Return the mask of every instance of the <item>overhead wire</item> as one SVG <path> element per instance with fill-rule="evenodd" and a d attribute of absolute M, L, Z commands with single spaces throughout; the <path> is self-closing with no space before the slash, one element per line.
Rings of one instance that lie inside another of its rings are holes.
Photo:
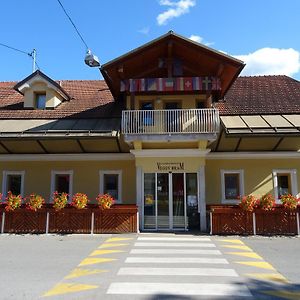
<path fill-rule="evenodd" d="M 77 33 L 84 45 L 85 45 L 86 49 L 90 49 L 89 48 L 83 37 L 79 31 L 75 24 L 72 20 L 71 18 L 64 7 L 60 0 L 57 0 L 57 1 L 63 10 L 65 14 L 66 15 L 73 26 Z"/>
<path fill-rule="evenodd" d="M 10 46 L 2 43 L 0 43 L 1 46 L 5 47 L 18 52 L 28 55 L 28 56 L 32 57 L 32 53 L 27 52 L 16 48 Z"/>

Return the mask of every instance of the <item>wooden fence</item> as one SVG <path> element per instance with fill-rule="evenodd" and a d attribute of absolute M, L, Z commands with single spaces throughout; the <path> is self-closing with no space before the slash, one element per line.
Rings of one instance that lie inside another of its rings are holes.
<path fill-rule="evenodd" d="M 299 215 L 300 209 L 294 210 L 286 210 L 280 204 L 272 211 L 266 211 L 259 209 L 255 209 L 253 213 L 246 212 L 238 206 L 213 205 L 208 207 L 208 211 L 210 212 L 210 227 L 211 234 L 232 235 L 236 234 L 241 235 L 251 235 L 255 234 L 262 235 L 296 235 L 300 233 L 299 222 Z"/>
<path fill-rule="evenodd" d="M 136 232 L 138 231 L 137 222 L 137 209 L 136 205 L 115 205 L 109 209 L 102 210 L 94 205 L 90 205 L 85 209 L 80 210 L 72 207 L 66 207 L 60 211 L 56 211 L 52 208 L 52 204 L 47 206 L 36 212 L 27 209 L 23 207 L 12 212 L 5 212 L 4 207 L 0 208 L 0 215 L 1 233 L 17 233 L 21 234 L 30 233 L 78 233 L 82 234 L 99 233 L 125 233 Z"/>

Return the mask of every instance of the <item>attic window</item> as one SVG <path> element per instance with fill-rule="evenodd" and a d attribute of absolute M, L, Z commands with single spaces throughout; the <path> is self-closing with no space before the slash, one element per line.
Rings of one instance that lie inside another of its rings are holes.
<path fill-rule="evenodd" d="M 46 107 L 46 93 L 37 93 L 35 94 L 36 108 L 39 109 L 45 109 Z"/>

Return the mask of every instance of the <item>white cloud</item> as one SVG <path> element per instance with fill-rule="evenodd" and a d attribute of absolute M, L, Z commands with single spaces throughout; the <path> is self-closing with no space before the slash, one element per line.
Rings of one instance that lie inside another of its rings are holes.
<path fill-rule="evenodd" d="M 149 34 L 150 30 L 150 27 L 144 27 L 139 30 L 138 31 L 138 32 L 146 35 Z"/>
<path fill-rule="evenodd" d="M 200 36 L 196 35 L 192 35 L 188 38 L 198 43 L 205 44 L 203 45 L 209 46 L 214 44 L 211 42 L 207 42 Z"/>
<path fill-rule="evenodd" d="M 159 4 L 162 6 L 167 6 L 169 7 L 166 11 L 162 13 L 157 16 L 157 21 L 158 25 L 165 25 L 169 20 L 180 16 L 189 12 L 190 7 L 192 7 L 196 5 L 196 0 L 180 0 L 176 2 L 175 1 L 165 0 L 160 0 Z"/>
<path fill-rule="evenodd" d="M 245 55 L 235 55 L 235 57 L 247 63 L 241 75 L 284 75 L 291 76 L 296 73 L 300 71 L 300 52 L 292 48 L 287 49 L 271 48 L 261 48 L 252 53 Z"/>

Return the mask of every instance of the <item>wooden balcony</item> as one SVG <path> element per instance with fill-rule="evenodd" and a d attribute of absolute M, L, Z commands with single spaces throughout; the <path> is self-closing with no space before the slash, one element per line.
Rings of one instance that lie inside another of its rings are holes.
<path fill-rule="evenodd" d="M 138 140 L 147 141 L 157 141 L 166 140 L 170 141 L 191 140 L 215 140 L 219 131 L 219 111 L 216 109 L 173 109 L 171 110 L 128 110 L 122 112 L 122 132 L 127 142 Z"/>

